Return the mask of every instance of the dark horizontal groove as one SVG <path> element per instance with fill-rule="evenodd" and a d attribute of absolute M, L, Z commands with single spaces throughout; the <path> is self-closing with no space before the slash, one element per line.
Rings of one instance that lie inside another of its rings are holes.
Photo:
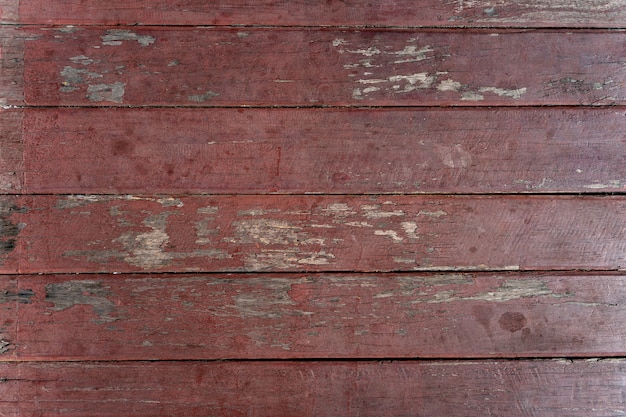
<path fill-rule="evenodd" d="M 118 275 L 124 278 L 173 275 L 183 277 L 197 277 L 202 276 L 211 277 L 239 275 L 256 276 L 283 276 L 304 275 L 322 277 L 329 275 L 338 275 L 351 276 L 358 275 L 365 276 L 374 274 L 389 275 L 413 275 L 417 277 L 437 273 L 450 273 L 484 275 L 525 275 L 529 276 L 548 275 L 565 275 L 573 277 L 593 275 L 611 277 L 626 277 L 626 270 L 600 270 L 578 269 L 524 270 L 517 271 L 508 269 L 483 269 L 462 271 L 456 270 L 445 271 L 439 270 L 434 271 L 420 270 L 376 271 L 336 271 L 330 270 L 318 271 L 287 271 L 283 270 L 271 271 L 237 271 L 231 272 L 209 271 L 179 271 L 175 272 L 159 271 L 151 272 L 147 271 L 125 272 L 58 272 L 1 274 L 5 276 L 13 275 L 17 277 L 36 276 L 73 276 L 95 275 L 106 276 Z"/>
<path fill-rule="evenodd" d="M 34 276 L 70 276 L 74 277 L 87 276 L 109 276 L 118 275 L 123 278 L 174 275 L 183 277 L 214 276 L 240 275 L 249 276 L 282 276 L 305 275 L 314 276 L 337 275 L 360 275 L 364 276 L 376 274 L 385 275 L 411 275 L 420 276 L 434 274 L 463 274 L 486 275 L 496 274 L 501 275 L 526 275 L 530 276 L 545 275 L 559 275 L 580 276 L 592 275 L 614 277 L 626 277 L 626 270 L 622 269 L 541 269 L 535 270 L 525 269 L 517 270 L 501 268 L 485 269 L 474 269 L 470 268 L 458 269 L 454 268 L 442 269 L 428 269 L 414 270 L 410 269 L 404 270 L 400 269 L 385 271 L 321 270 L 266 271 L 213 271 L 160 271 L 104 272 L 100 271 L 92 272 L 49 272 L 27 273 L 17 272 L 3 273 L 2 276 L 13 276 L 17 277 Z"/>
<path fill-rule="evenodd" d="M 183 363 L 198 364 L 221 363 L 331 363 L 339 364 L 360 363 L 377 363 L 381 365 L 396 363 L 408 363 L 412 362 L 431 363 L 442 362 L 452 364 L 456 363 L 460 364 L 474 362 L 486 363 L 495 362 L 550 362 L 561 361 L 569 363 L 591 361 L 595 362 L 610 361 L 626 361 L 626 357 L 620 356 L 559 356 L 543 357 L 532 356 L 524 357 L 460 357 L 456 358 L 444 357 L 383 357 L 361 358 L 287 358 L 235 358 L 213 359 L 151 359 L 139 360 L 135 359 L 107 360 L 85 360 L 81 359 L 71 360 L 28 360 L 0 361 L 5 364 L 48 363 L 81 363 L 96 364 L 135 363 L 139 364 L 162 363 Z"/>
<path fill-rule="evenodd" d="M 538 192 L 534 191 L 504 192 L 466 192 L 462 193 L 446 192 L 426 192 L 422 193 L 414 192 L 371 192 L 349 193 L 309 192 L 291 192 L 277 193 L 273 192 L 243 193 L 144 193 L 123 192 L 111 193 L 93 193 L 83 191 L 74 193 L 8 193 L 0 194 L 0 198 L 5 197 L 63 197 L 88 196 L 117 198 L 124 199 L 124 197 L 152 198 L 167 197 L 177 198 L 220 197 L 252 197 L 256 196 L 271 197 L 318 197 L 322 196 L 337 197 L 384 196 L 431 197 L 468 198 L 475 197 L 557 197 L 555 198 L 575 196 L 585 198 L 620 196 L 626 196 L 626 191 L 594 191 L 590 192 L 576 191 Z"/>
<path fill-rule="evenodd" d="M 292 29 L 315 30 L 435 30 L 464 31 L 468 30 L 507 31 L 585 31 L 619 31 L 626 30 L 626 26 L 589 26 L 581 25 L 563 26 L 541 25 L 497 25 L 499 26 L 462 24 L 456 25 L 394 25 L 374 24 L 352 25 L 280 25 L 258 24 L 204 24 L 200 23 L 194 24 L 160 24 L 124 23 L 114 24 L 98 23 L 86 24 L 82 23 L 70 24 L 52 24 L 44 22 L 38 23 L 21 23 L 3 22 L 0 26 L 36 28 L 64 28 L 68 27 L 85 28 L 111 27 L 172 28 L 192 28 L 239 29 Z"/>
<path fill-rule="evenodd" d="M 611 104 L 580 104 L 576 105 L 568 104 L 517 104 L 500 103 L 483 105 L 445 104 L 423 104 L 373 105 L 302 105 L 298 104 L 290 105 L 216 105 L 210 106 L 186 105 L 156 105 L 152 104 L 142 105 L 44 105 L 3 105 L 0 109 L 9 110 L 13 109 L 24 110 L 53 109 L 144 109 L 148 110 L 155 109 L 185 110 L 189 109 L 208 110 L 231 109 L 283 109 L 336 110 L 414 110 L 437 109 L 452 109 L 456 110 L 467 109 L 483 110 L 512 109 L 578 109 L 611 109 L 626 110 L 626 104 L 619 103 Z"/>

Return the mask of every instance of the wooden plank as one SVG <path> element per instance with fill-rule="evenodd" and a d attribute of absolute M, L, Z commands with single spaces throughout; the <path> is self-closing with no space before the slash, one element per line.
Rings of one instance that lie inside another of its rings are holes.
<path fill-rule="evenodd" d="M 34 294 L 30 290 L 22 291 L 18 288 L 18 280 L 17 276 L 3 276 L 0 280 L 0 357 L 12 356 L 15 351 L 16 343 L 18 339 L 17 335 L 18 325 L 18 315 L 19 305 L 31 302 L 31 298 Z"/>
<path fill-rule="evenodd" d="M 20 192 L 22 188 L 23 168 L 23 141 L 22 124 L 23 112 L 20 110 L 10 110 L 0 108 L 0 193 L 16 193 Z"/>
<path fill-rule="evenodd" d="M 10 106 L 23 104 L 24 100 L 23 94 L 24 86 L 23 74 L 24 68 L 23 56 L 25 47 L 24 43 L 26 39 L 31 39 L 27 33 L 12 28 L 0 27 L 0 110 Z"/>
<path fill-rule="evenodd" d="M 93 196 L 27 196 L 8 199 L 6 221 L 18 235 L 6 238 L 16 240 L 15 249 L 6 251 L 2 272 L 37 272 L 221 271 L 344 271 L 601 269 L 624 269 L 626 248 L 626 201 L 623 197 L 487 196 L 463 197 L 410 196 L 233 196 L 148 197 L 144 196 Z"/>
<path fill-rule="evenodd" d="M 440 416 L 460 415 L 470 417 L 494 416 L 591 417 L 618 416 L 623 414 L 626 365 L 623 360 L 557 361 L 534 361 L 416 362 L 239 362 L 235 363 L 209 362 L 43 363 L 1 364 L 0 368 L 3 378 L 0 387 L 9 397 L 0 396 L 0 412 L 6 415 L 38 415 L 55 416 L 118 416 L 121 409 L 131 411 L 134 416 L 174 415 L 195 416 L 360 416 Z M 19 410 L 12 397 L 19 398 Z"/>
<path fill-rule="evenodd" d="M 283 109 L 26 109 L 23 135 L 25 154 L 24 193 L 140 193 L 146 190 L 162 194 L 211 193 L 405 193 L 616 192 L 626 190 L 626 156 L 621 138 L 626 128 L 625 112 L 612 109 L 437 109 L 419 110 L 393 109 L 379 110 Z M 2 130 L 15 130 L 7 125 Z"/>
<path fill-rule="evenodd" d="M 2 21 L 36 24 L 122 25 L 133 24 L 156 25 L 247 25 L 326 26 L 330 25 L 347 26 L 353 25 L 396 26 L 427 26 L 500 27 L 504 26 L 525 27 L 608 27 L 623 28 L 626 24 L 626 7 L 623 2 L 611 0 L 578 1 L 570 0 L 556 2 L 544 0 L 452 1 L 424 0 L 417 4 L 409 0 L 348 1 L 291 1 L 287 2 L 271 0 L 256 1 L 244 0 L 230 0 L 226 2 L 209 2 L 197 0 L 155 0 L 136 2 L 114 0 L 105 2 L 93 0 L 79 2 L 28 0 L 13 0 L 1 0 L 0 4 Z"/>
<path fill-rule="evenodd" d="M 141 276 L 117 275 L 19 276 L 19 288 L 0 293 L 0 302 L 20 303 L 19 316 L 13 325 L 20 331 L 3 336 L 4 349 L 0 358 L 5 361 L 96 360 L 167 360 L 313 358 L 406 358 L 549 357 L 555 355 L 571 357 L 622 356 L 626 355 L 624 321 L 626 314 L 626 275 L 502 274 L 358 274 L 164 275 Z"/>
<path fill-rule="evenodd" d="M 17 33 L 35 38 L 25 44 L 24 90 L 25 100 L 28 105 L 109 106 L 134 105 L 174 106 L 318 106 L 323 105 L 360 106 L 503 105 L 574 105 L 625 104 L 626 33 L 597 31 L 591 32 L 578 31 L 567 35 L 557 31 L 513 31 L 367 30 L 164 28 L 99 28 L 3 29 L 5 33 Z"/>

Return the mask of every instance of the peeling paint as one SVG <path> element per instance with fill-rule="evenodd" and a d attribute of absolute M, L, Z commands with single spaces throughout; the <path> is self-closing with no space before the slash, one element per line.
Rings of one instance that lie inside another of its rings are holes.
<path fill-rule="evenodd" d="M 284 250 L 263 250 L 259 253 L 248 255 L 245 260 L 245 270 L 258 271 L 276 269 L 292 269 L 302 267 L 302 265 L 330 265 L 335 257 L 333 254 L 325 251 L 310 252 L 306 252 L 295 249 L 288 249 Z"/>
<path fill-rule="evenodd" d="M 418 239 L 419 237 L 416 233 L 418 227 L 416 223 L 412 222 L 403 222 L 402 221 L 401 226 L 407 236 L 411 239 Z"/>
<path fill-rule="evenodd" d="M 527 89 L 525 87 L 517 89 L 505 89 L 493 87 L 480 87 L 478 92 L 483 93 L 490 92 L 495 94 L 501 97 L 510 97 L 514 99 L 520 99 L 522 95 L 526 93 Z"/>
<path fill-rule="evenodd" d="M 380 205 L 364 205 L 360 207 L 364 213 L 365 217 L 369 219 L 376 219 L 387 218 L 397 216 L 405 216 L 405 212 L 401 210 L 389 211 L 380 211 Z"/>
<path fill-rule="evenodd" d="M 393 62 L 397 64 L 400 63 L 416 62 L 424 60 L 429 58 L 426 54 L 434 51 L 430 45 L 425 46 L 418 49 L 418 47 L 414 45 L 407 45 L 403 50 L 399 51 L 393 52 L 393 54 L 404 58 Z"/>
<path fill-rule="evenodd" d="M 461 89 L 462 85 L 462 84 L 456 81 L 449 79 L 440 82 L 438 86 L 437 85 L 437 90 L 444 92 L 446 91 L 450 91 L 457 92 Z"/>
<path fill-rule="evenodd" d="M 123 41 L 136 41 L 143 47 L 149 46 L 155 42 L 155 37 L 148 35 L 139 35 L 129 30 L 113 29 L 107 31 L 106 35 L 101 37 L 103 45 L 108 45 L 115 46 L 122 45 Z"/>
<path fill-rule="evenodd" d="M 103 78 L 104 77 L 100 74 L 88 71 L 87 69 L 81 68 L 78 69 L 70 66 L 66 66 L 61 70 L 60 74 L 63 78 L 63 81 L 61 83 L 60 91 L 64 93 L 75 91 L 79 88 L 78 85 L 85 84 L 87 79 Z"/>
<path fill-rule="evenodd" d="M 400 237 L 399 237 L 397 232 L 393 230 L 376 230 L 375 229 L 374 234 L 378 236 L 385 236 L 391 238 L 391 240 L 395 243 L 401 243 L 404 239 Z"/>
<path fill-rule="evenodd" d="M 75 56 L 70 58 L 70 61 L 75 64 L 79 64 L 84 65 L 86 66 L 94 63 L 95 61 L 87 56 L 83 55 L 78 55 L 80 56 Z"/>
<path fill-rule="evenodd" d="M 20 304 L 32 304 L 32 298 L 36 295 L 33 291 L 29 289 L 21 289 L 16 292 L 13 292 L 5 290 L 0 292 L 0 304 L 11 303 L 16 302 Z"/>
<path fill-rule="evenodd" d="M 110 316 L 116 309 L 115 303 L 108 298 L 111 294 L 109 287 L 105 287 L 101 281 L 81 280 L 50 284 L 46 285 L 45 290 L 46 292 L 45 301 L 53 304 L 52 310 L 57 311 L 62 311 L 78 305 L 89 305 L 99 317 L 95 322 L 102 323 L 108 323 L 119 319 Z"/>
<path fill-rule="evenodd" d="M 105 101 L 117 103 L 122 103 L 125 92 L 125 84 L 121 82 L 117 82 L 110 84 L 103 84 L 89 85 L 87 91 L 87 96 L 90 101 L 97 102 L 103 102 Z"/>
<path fill-rule="evenodd" d="M 437 218 L 442 216 L 446 216 L 448 213 L 442 210 L 431 211 L 427 210 L 420 210 L 417 214 L 417 216 L 424 215 L 422 216 L 435 217 Z"/>
<path fill-rule="evenodd" d="M 204 102 L 209 101 L 214 98 L 219 96 L 219 93 L 214 92 L 209 90 L 208 89 L 205 93 L 197 95 L 192 95 L 188 96 L 188 100 L 191 101 L 200 103 Z"/>

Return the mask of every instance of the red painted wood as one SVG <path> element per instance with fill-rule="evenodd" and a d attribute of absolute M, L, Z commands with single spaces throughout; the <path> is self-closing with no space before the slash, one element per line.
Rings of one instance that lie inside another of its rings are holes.
<path fill-rule="evenodd" d="M 246 362 L 242 363 L 198 362 L 40 363 L 2 364 L 0 370 L 4 378 L 0 389 L 8 395 L 0 397 L 0 412 L 6 415 L 59 416 L 118 416 L 121 409 L 136 416 L 265 416 L 269 415 L 292 416 L 422 416 L 445 417 L 453 415 L 472 417 L 495 416 L 590 417 L 619 416 L 626 405 L 623 397 L 626 366 L 623 360 L 595 361 L 548 361 L 411 362 Z M 18 410 L 14 398 L 20 402 Z"/>
<path fill-rule="evenodd" d="M 0 357 L 4 361 L 188 359 L 357 358 L 471 358 L 476 357 L 625 356 L 623 324 L 626 314 L 626 277 L 609 275 L 508 274 L 302 274 L 220 275 L 142 275 L 20 276 L 17 290 L 14 279 L 9 281 L 12 289 L 0 294 L 0 308 L 11 320 L 6 320 Z M 16 305 L 20 316 L 14 319 Z"/>
<path fill-rule="evenodd" d="M 117 0 L 105 2 L 92 0 L 77 2 L 30 0 L 18 0 L 1 0 L 0 7 L 2 21 L 41 24 L 85 24 L 224 25 L 325 25 L 454 26 L 466 26 L 569 27 L 624 27 L 626 8 L 621 1 L 604 0 L 589 2 L 581 2 L 572 0 L 555 2 L 542 0 L 454 1 L 423 0 L 417 4 L 409 0 L 382 1 L 291 1 L 287 2 L 271 0 L 258 1 L 242 0 L 230 0 L 226 2 L 209 2 L 197 0 L 155 0 L 136 2 Z"/>
<path fill-rule="evenodd" d="M 4 32 L 37 38 L 24 44 L 24 97 L 28 105 L 104 105 L 213 106 L 268 105 L 312 106 L 327 105 L 389 106 L 468 105 L 574 105 L 623 104 L 625 97 L 626 34 L 619 32 L 574 32 L 568 35 L 556 31 L 506 32 L 478 31 L 356 30 L 161 28 L 85 28 L 46 30 L 6 28 Z"/>
<path fill-rule="evenodd" d="M 404 109 L 366 110 L 293 109 L 25 109 L 24 114 L 24 193 L 140 193 L 146 190 L 157 193 L 367 193 L 412 193 L 575 192 L 624 191 L 626 186 L 626 159 L 622 137 L 626 127 L 625 112 L 612 109 L 532 109 L 408 110 Z M 2 131 L 15 132 L 16 127 L 6 124 Z"/>
<path fill-rule="evenodd" d="M 24 66 L 23 57 L 25 47 L 23 42 L 29 38 L 29 34 L 10 27 L 6 27 L 0 26 L 0 110 L 8 106 L 18 104 L 22 104 L 24 100 L 23 95 L 24 86 L 23 79 Z"/>
<path fill-rule="evenodd" d="M 626 242 L 626 199 L 618 197 L 495 196 L 491 197 L 375 196 L 210 196 L 200 197 L 64 196 L 2 197 L 7 209 L 5 219 L 16 247 L 3 252 L 2 272 L 119 272 L 142 271 L 361 271 L 547 269 L 624 269 Z"/>
<path fill-rule="evenodd" d="M 0 109 L 0 193 L 15 193 L 20 192 L 22 188 L 23 168 L 23 156 L 22 111 L 12 111 Z"/>

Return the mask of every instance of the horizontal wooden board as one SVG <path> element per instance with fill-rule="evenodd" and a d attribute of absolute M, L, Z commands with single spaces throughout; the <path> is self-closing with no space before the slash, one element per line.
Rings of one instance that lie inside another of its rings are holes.
<path fill-rule="evenodd" d="M 555 361 L 534 361 L 416 362 L 244 362 L 232 363 L 208 362 L 46 363 L 0 364 L 0 413 L 6 416 L 119 416 L 121 409 L 136 416 L 297 416 L 420 416 L 447 417 L 453 415 L 471 417 L 495 416 L 590 417 L 621 416 L 626 405 L 624 398 L 626 363 L 621 360 Z"/>
<path fill-rule="evenodd" d="M 626 115 L 622 109 L 525 109 L 371 109 L 367 110 L 321 109 L 28 109 L 0 113 L 0 118 L 11 122 L 1 125 L 3 145 L 15 158 L 3 166 L 6 192 L 15 192 L 21 163 L 20 138 L 24 143 L 24 193 L 140 193 L 144 192 L 185 194 L 190 193 L 410 193 L 613 192 L 626 191 L 626 157 L 623 133 L 626 129 Z"/>
<path fill-rule="evenodd" d="M 212 2 L 197 0 L 153 0 L 137 2 L 114 0 L 105 2 L 93 0 L 79 2 L 30 0 L 0 0 L 0 18 L 1 22 L 39 24 L 94 24 L 197 25 L 324 25 L 443 26 L 467 26 L 566 27 L 626 27 L 626 7 L 623 2 L 612 0 L 574 1 L 525 0 L 471 1 L 458 0 L 446 1 L 432 0 L 420 1 L 418 5 L 409 0 L 347 1 L 267 1 L 235 0 Z"/>
<path fill-rule="evenodd" d="M 94 360 L 166 360 L 312 358 L 407 358 L 548 357 L 556 355 L 571 357 L 626 356 L 624 320 L 626 316 L 626 277 L 610 275 L 490 274 L 440 274 L 338 274 L 184 275 L 113 275 L 19 276 L 19 286 L 16 278 L 3 277 L 0 292 L 0 308 L 4 322 L 0 328 L 0 359 L 7 361 Z"/>
<path fill-rule="evenodd" d="M 168 28 L 145 27 L 36 29 L 4 27 L 2 35 L 27 37 L 24 48 L 24 101 L 28 105 L 107 106 L 136 105 L 165 106 L 319 106 L 324 105 L 357 106 L 504 105 L 575 105 L 624 104 L 626 96 L 626 32 L 614 32 L 504 31 L 386 30 L 356 30 Z"/>
<path fill-rule="evenodd" d="M 2 197 L 3 234 L 2 271 L 6 273 L 71 272 L 188 271 L 366 271 L 453 270 L 623 269 L 626 261 L 626 199 L 622 197 L 489 196 L 461 197 L 413 196 L 235 196 L 148 197 L 144 196 L 92 196 L 46 196 Z"/>

